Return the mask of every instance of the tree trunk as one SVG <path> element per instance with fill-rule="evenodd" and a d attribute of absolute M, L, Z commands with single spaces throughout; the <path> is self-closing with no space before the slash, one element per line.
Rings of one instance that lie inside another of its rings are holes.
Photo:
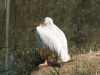
<path fill-rule="evenodd" d="M 8 35 L 9 31 L 9 14 L 10 4 L 10 0 L 6 0 L 6 49 L 5 62 L 5 67 L 7 71 L 8 67 L 8 37 L 9 33 Z M 8 75 L 8 72 L 5 74 Z"/>

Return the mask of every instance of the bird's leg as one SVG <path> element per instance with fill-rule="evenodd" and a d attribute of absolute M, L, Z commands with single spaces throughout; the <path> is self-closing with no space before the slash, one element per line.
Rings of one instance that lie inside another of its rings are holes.
<path fill-rule="evenodd" d="M 48 64 L 48 54 L 46 53 L 45 59 L 44 63 L 40 64 L 40 66 L 47 66 Z"/>
<path fill-rule="evenodd" d="M 46 65 L 48 65 L 48 54 L 46 52 L 46 55 L 45 60 L 43 64 Z"/>
<path fill-rule="evenodd" d="M 55 59 L 52 63 L 51 61 L 51 64 L 58 64 L 58 55 L 53 54 L 55 55 Z"/>
<path fill-rule="evenodd" d="M 56 64 L 58 61 L 58 55 L 54 56 L 56 57 Z"/>

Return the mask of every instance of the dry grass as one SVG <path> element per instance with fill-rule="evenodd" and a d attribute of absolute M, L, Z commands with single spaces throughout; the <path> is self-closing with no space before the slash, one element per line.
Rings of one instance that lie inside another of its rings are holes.
<path fill-rule="evenodd" d="M 39 69 L 38 71 L 32 72 L 32 74 L 30 75 L 41 75 L 42 72 L 43 74 L 44 75 L 100 75 L 100 51 L 96 52 L 92 52 L 87 54 L 83 54 L 72 57 L 71 61 L 70 61 L 66 63 L 60 63 L 61 65 L 61 67 L 54 67 L 48 66 L 40 68 Z"/>
<path fill-rule="evenodd" d="M 68 63 L 68 64 L 63 65 L 62 68 L 63 69 L 66 71 L 62 73 L 64 74 L 60 74 L 62 75 L 66 75 L 67 72 L 68 74 L 69 75 L 100 75 L 100 59 L 99 61 L 100 57 L 100 52 L 99 55 L 95 53 L 90 53 L 92 54 L 88 54 L 78 55 L 74 57 L 73 56 L 73 61 Z"/>

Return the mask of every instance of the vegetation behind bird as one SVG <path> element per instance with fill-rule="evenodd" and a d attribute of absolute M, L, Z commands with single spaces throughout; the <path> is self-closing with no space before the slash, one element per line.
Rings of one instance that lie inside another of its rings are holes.
<path fill-rule="evenodd" d="M 85 53 L 89 52 L 90 48 L 92 50 L 100 50 L 100 34 L 100 14 L 99 16 L 100 10 L 100 1 L 98 0 L 71 0 L 73 1 L 67 0 L 62 0 L 64 1 L 58 0 L 52 0 L 48 1 L 44 0 L 21 0 L 11 0 L 10 5 L 10 16 L 9 35 L 9 60 L 11 59 L 10 56 L 11 55 L 13 54 L 14 58 L 14 61 L 12 67 L 9 67 L 14 69 L 14 71 L 9 71 L 9 73 L 16 74 L 16 73 L 26 75 L 24 74 L 29 73 L 30 69 L 36 68 L 35 67 L 38 61 L 39 61 L 40 64 L 39 58 L 43 59 L 43 55 L 39 53 L 39 55 L 37 54 L 39 56 L 35 56 L 34 54 L 40 52 L 41 49 L 40 49 L 35 40 L 35 34 L 33 33 L 31 33 L 31 29 L 35 26 L 35 24 L 40 22 L 42 21 L 44 17 L 48 16 L 54 19 L 54 23 L 65 33 L 68 40 L 69 49 L 70 53 L 71 56 L 75 56 L 77 54 Z M 0 68 L 2 71 L 4 68 L 4 64 L 5 50 L 5 31 L 6 11 L 5 0 L 0 0 L 0 41 L 0 48 L 2 48 L 0 51 L 0 64 L 1 66 L 2 64 L 3 68 Z M 34 62 L 31 66 L 33 67 L 27 67 L 27 64 L 28 66 L 34 58 Z M 36 64 L 34 64 L 35 62 Z"/>

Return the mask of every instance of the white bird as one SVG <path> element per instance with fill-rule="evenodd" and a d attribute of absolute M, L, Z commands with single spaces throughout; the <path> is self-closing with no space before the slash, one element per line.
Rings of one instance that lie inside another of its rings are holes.
<path fill-rule="evenodd" d="M 44 22 L 37 26 L 36 29 L 36 38 L 38 42 L 43 49 L 44 50 L 45 50 L 46 55 L 45 62 L 42 64 L 40 65 L 48 65 L 48 53 L 52 53 L 56 54 L 61 58 L 63 62 L 65 62 L 69 61 L 70 57 L 68 53 L 68 47 L 66 38 L 64 33 L 62 32 L 64 31 L 62 31 L 54 24 L 52 19 L 48 17 L 47 16 L 44 20 Z M 56 61 L 57 63 L 57 59 L 58 59 L 57 57 Z"/>

